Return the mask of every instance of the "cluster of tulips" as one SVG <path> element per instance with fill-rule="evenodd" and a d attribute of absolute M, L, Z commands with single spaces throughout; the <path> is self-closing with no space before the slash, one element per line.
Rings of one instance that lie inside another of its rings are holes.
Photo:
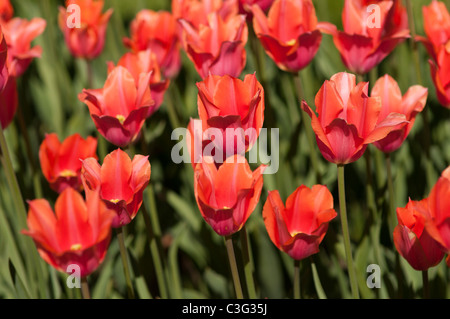
<path fill-rule="evenodd" d="M 53 208 L 45 198 L 28 201 L 27 227 L 22 233 L 32 238 L 41 257 L 49 264 L 64 273 L 73 264 L 80 266 L 83 283 L 103 263 L 115 228 L 119 240 L 129 295 L 134 297 L 129 271 L 123 230 L 145 206 L 143 192 L 150 185 L 151 156 L 135 154 L 135 144 L 140 141 L 145 123 L 161 106 L 172 80 L 180 74 L 182 54 L 186 54 L 201 79 L 197 84 L 198 118 L 186 123 L 190 135 L 200 139 L 202 151 L 194 152 L 195 145 L 189 145 L 193 174 L 193 188 L 199 213 L 214 231 L 225 240 L 236 297 L 256 297 L 251 266 L 245 269 L 247 294 L 243 292 L 234 254 L 232 236 L 240 231 L 244 247 L 248 246 L 245 224 L 260 202 L 266 164 L 252 169 L 245 155 L 255 145 L 267 114 L 265 90 L 271 84 L 260 78 L 264 65 L 251 74 L 242 74 L 247 62 L 247 41 L 260 46 L 281 71 L 291 74 L 298 87 L 298 104 L 311 148 L 311 164 L 315 171 L 316 184 L 311 187 L 299 184 L 284 201 L 277 189 L 269 190 L 262 209 L 262 216 L 268 235 L 275 246 L 294 260 L 294 297 L 300 297 L 299 278 L 300 261 L 318 253 L 330 222 L 339 215 L 352 297 L 360 298 L 349 234 L 345 192 L 344 167 L 360 159 L 371 143 L 387 157 L 401 147 L 427 103 L 428 89 L 421 84 L 411 86 L 403 94 L 393 75 L 385 74 L 370 85 L 364 78 L 402 42 L 423 43 L 430 57 L 429 64 L 437 95 L 443 107 L 450 107 L 450 80 L 448 73 L 450 62 L 450 17 L 443 2 L 433 0 L 423 10 L 426 36 L 416 36 L 408 20 L 407 4 L 397 0 L 345 0 L 342 15 L 343 30 L 328 22 L 317 21 L 313 0 L 172 0 L 172 12 L 143 9 L 137 13 L 130 26 L 130 36 L 122 41 L 128 51 L 116 62 L 108 61 L 103 88 L 84 88 L 77 97 L 87 108 L 99 135 L 117 149 L 99 160 L 97 155 L 98 137 L 84 137 L 76 133 L 61 141 L 57 134 L 48 132 L 38 149 L 42 173 L 52 190 L 59 194 Z M 441 262 L 447 254 L 446 263 L 450 267 L 450 208 L 447 198 L 450 194 L 450 168 L 447 168 L 432 188 L 428 198 L 418 201 L 411 199 L 405 207 L 390 207 L 398 222 L 392 235 L 397 252 L 416 270 L 425 271 Z M 38 18 L 28 21 L 14 17 L 10 1 L 0 1 L 1 46 L 0 61 L 2 91 L 0 101 L 1 128 L 5 130 L 14 117 L 18 102 L 15 79 L 23 74 L 34 58 L 39 58 L 42 50 L 29 44 L 45 30 L 45 20 Z M 104 11 L 103 0 L 67 0 L 64 7 L 60 7 L 58 21 L 68 49 L 75 59 L 86 60 L 87 66 L 103 52 L 107 27 L 114 10 Z M 325 36 L 331 36 L 347 70 L 335 74 L 316 89 L 314 107 L 309 106 L 303 95 L 300 73 L 314 58 Z M 321 181 L 322 174 L 317 167 L 316 150 L 329 162 L 336 165 L 339 191 L 339 210 L 335 210 L 333 194 Z M 74 4 L 80 7 L 81 21 L 80 27 L 70 27 L 67 22 L 73 14 L 67 9 Z M 211 127 L 224 134 L 229 128 L 243 133 L 250 129 L 254 135 L 239 134 L 223 139 L 209 135 Z M 202 156 L 210 143 L 222 156 Z M 252 260 L 247 249 L 243 260 Z M 236 140 L 245 146 L 241 149 L 236 148 Z M 88 297 L 86 286 L 83 292 Z"/>

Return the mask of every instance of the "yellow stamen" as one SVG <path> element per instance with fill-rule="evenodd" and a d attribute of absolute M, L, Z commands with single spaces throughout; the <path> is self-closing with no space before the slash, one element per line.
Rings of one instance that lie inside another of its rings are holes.
<path fill-rule="evenodd" d="M 117 115 L 116 117 L 119 121 L 122 125 L 126 119 L 125 116 L 121 115 Z"/>
<path fill-rule="evenodd" d="M 60 176 L 65 177 L 75 177 L 77 176 L 76 172 L 72 171 L 74 170 L 67 170 L 69 169 L 62 171 L 60 174 Z"/>
<path fill-rule="evenodd" d="M 113 203 L 116 204 L 121 200 L 119 199 L 112 199 L 109 201 Z"/>
<path fill-rule="evenodd" d="M 80 244 L 75 244 L 71 246 L 70 250 L 73 251 L 80 251 L 82 249 L 82 245 Z"/>

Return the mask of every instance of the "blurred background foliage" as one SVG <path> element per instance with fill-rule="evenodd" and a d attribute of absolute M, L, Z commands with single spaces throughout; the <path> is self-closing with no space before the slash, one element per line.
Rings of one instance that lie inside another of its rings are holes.
<path fill-rule="evenodd" d="M 171 148 L 179 141 L 171 141 L 172 124 L 167 103 L 173 104 L 180 125 L 186 127 L 190 118 L 197 118 L 197 90 L 195 83 L 201 80 L 183 51 L 183 66 L 177 78 L 172 82 L 160 110 L 147 120 L 141 140 L 136 146 L 136 153 L 149 154 L 152 167 L 151 186 L 155 192 L 155 200 L 161 231 L 156 234 L 161 240 L 170 298 L 230 298 L 234 295 L 223 238 L 214 233 L 201 217 L 193 193 L 193 172 L 190 164 L 174 164 L 170 157 Z M 19 113 L 5 132 L 16 173 L 24 199 L 46 198 L 53 203 L 57 196 L 48 186 L 40 170 L 38 149 L 46 133 L 56 132 L 61 140 L 74 133 L 101 138 L 97 133 L 86 106 L 76 97 L 87 85 L 86 62 L 72 58 L 57 24 L 58 7 L 64 1 L 48 0 L 12 0 L 16 15 L 24 18 L 43 17 L 47 22 L 46 31 L 33 42 L 43 48 L 42 57 L 35 60 L 19 81 Z M 300 120 L 300 109 L 291 75 L 282 71 L 265 55 L 264 75 L 256 74 L 258 78 L 264 77 L 266 96 L 266 128 L 280 128 L 280 166 L 277 174 L 264 176 L 264 186 L 259 204 L 246 225 L 250 240 L 258 295 L 262 298 L 292 298 L 293 261 L 287 255 L 277 250 L 268 237 L 261 214 L 268 190 L 278 189 L 284 201 L 301 183 L 312 187 L 314 176 L 309 157 L 310 150 Z M 387 221 L 388 203 L 384 158 L 375 148 L 370 146 L 375 168 L 373 172 L 376 187 L 378 220 L 374 220 L 368 210 L 365 188 L 367 175 L 364 159 L 346 166 L 346 189 L 353 255 L 356 265 L 362 298 L 414 298 L 422 296 L 422 275 L 413 269 L 397 253 L 391 239 L 393 231 Z M 426 108 L 430 119 L 432 174 L 426 173 L 424 161 L 424 119 L 420 114 L 405 144 L 392 156 L 396 207 L 404 206 L 409 198 L 420 200 L 429 194 L 430 185 L 450 163 L 450 111 L 439 105 L 430 76 L 427 52 L 419 45 L 421 72 L 429 94 Z M 41 261 L 41 267 L 46 289 L 40 292 L 37 283 L 29 278 L 31 265 L 23 263 L 27 238 L 22 234 L 3 170 L 0 170 L 0 298 L 77 298 L 81 295 L 77 289 L 67 289 L 66 282 L 67 274 L 60 274 Z M 170 10 L 170 0 L 105 0 L 105 8 L 115 8 L 109 24 L 104 53 L 93 61 L 93 88 L 101 88 L 106 78 L 106 61 L 116 62 L 127 50 L 122 43 L 123 37 L 129 36 L 129 24 L 139 10 L 146 8 L 157 10 Z M 329 298 L 350 298 L 339 219 L 332 221 L 319 253 L 313 256 L 324 294 Z M 135 288 L 139 298 L 161 297 L 153 267 L 142 210 L 126 230 Z M 309 66 L 301 72 L 307 103 L 314 107 L 314 97 L 324 80 L 345 69 L 330 36 L 324 35 L 319 52 Z M 114 235 L 103 265 L 89 279 L 92 296 L 96 298 L 125 298 L 126 288 L 117 242 Z M 418 83 L 409 42 L 403 42 L 371 74 L 371 80 L 386 73 L 397 79 L 403 95 L 410 86 Z M 449 271 L 443 262 L 429 271 L 431 297 L 450 298 Z M 341 29 L 342 0 L 314 0 L 318 20 L 334 23 Z M 304 298 L 318 298 L 310 258 L 301 262 L 301 289 Z M 323 182 L 333 194 L 338 211 L 336 168 L 319 156 Z M 369 289 L 366 284 L 367 268 L 371 263 L 380 265 L 382 283 L 380 289 Z M 430 0 L 413 0 L 417 33 L 424 36 L 421 9 Z M 242 76 L 257 71 L 254 55 L 248 43 L 248 62 Z M 104 140 L 99 142 L 99 158 L 115 149 Z M 145 191 L 145 205 L 151 205 L 152 197 Z M 239 258 L 240 242 L 236 234 L 235 243 Z"/>

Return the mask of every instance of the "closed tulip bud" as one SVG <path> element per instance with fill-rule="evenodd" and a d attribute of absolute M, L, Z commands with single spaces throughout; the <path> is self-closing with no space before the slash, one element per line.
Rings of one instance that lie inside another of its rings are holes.
<path fill-rule="evenodd" d="M 320 185 L 315 185 L 311 189 L 303 185 L 295 190 L 288 198 L 285 206 L 282 201 L 278 191 L 270 191 L 263 209 L 263 217 L 266 228 L 270 238 L 277 248 L 286 253 L 292 258 L 297 260 L 301 260 L 319 252 L 319 246 L 323 239 L 328 229 L 329 222 L 337 216 L 336 212 L 333 208 L 333 198 L 326 186 Z"/>

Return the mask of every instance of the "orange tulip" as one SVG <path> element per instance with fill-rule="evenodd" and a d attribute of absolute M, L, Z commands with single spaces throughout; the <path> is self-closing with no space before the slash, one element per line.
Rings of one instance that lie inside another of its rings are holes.
<path fill-rule="evenodd" d="M 71 188 L 68 188 L 61 193 L 55 202 L 55 214 L 47 200 L 39 199 L 30 201 L 27 222 L 29 230 L 23 230 L 22 233 L 33 238 L 41 257 L 49 264 L 59 271 L 66 273 L 69 266 L 77 265 L 80 269 L 80 274 L 83 278 L 95 271 L 104 260 L 111 238 L 111 222 L 114 215 L 99 198 L 98 193 L 92 196 L 85 201 L 80 193 Z"/>
<path fill-rule="evenodd" d="M 139 83 L 139 78 L 141 74 L 146 74 L 151 72 L 150 83 L 150 89 L 152 98 L 155 102 L 149 111 L 148 116 L 152 115 L 160 106 L 164 100 L 164 95 L 170 84 L 170 80 L 163 80 L 157 60 L 156 55 L 150 50 L 144 50 L 146 51 L 133 52 L 129 52 L 123 55 L 118 62 L 117 66 L 125 67 L 131 74 L 134 77 L 135 83 Z M 108 72 L 111 72 L 115 67 L 113 63 L 109 61 L 108 66 Z"/>
<path fill-rule="evenodd" d="M 206 158 L 196 166 L 194 174 L 194 188 L 196 200 L 200 211 L 203 217 L 216 233 L 222 236 L 228 236 L 233 234 L 240 230 L 256 207 L 258 203 L 263 183 L 263 179 L 262 174 L 265 168 L 264 164 L 252 172 L 244 156 L 236 155 L 227 159 L 227 161 L 218 168 L 211 158 Z"/>
<path fill-rule="evenodd" d="M 156 55 L 158 63 L 165 77 L 172 78 L 177 75 L 181 67 L 181 58 L 179 46 L 179 42 L 177 32 L 177 25 L 175 20 L 171 13 L 166 11 L 156 11 L 145 9 L 138 12 L 135 18 L 131 23 L 131 37 L 123 39 L 124 45 L 136 52 L 150 49 Z"/>
<path fill-rule="evenodd" d="M 61 143 L 56 133 L 47 134 L 39 149 L 39 157 L 42 171 L 44 176 L 49 183 L 51 188 L 60 194 L 66 188 L 71 187 L 79 191 L 82 191 L 81 172 L 81 160 L 91 157 L 97 158 L 96 154 L 97 144 L 97 139 L 92 137 L 84 139 L 77 133 L 70 136 Z"/>
<path fill-rule="evenodd" d="M 422 271 L 437 265 L 442 259 L 444 255 L 441 245 L 432 238 L 425 227 L 425 223 L 428 216 L 428 199 L 420 201 L 409 201 L 405 208 L 397 208 L 397 216 L 399 224 L 395 227 L 393 237 L 396 248 L 400 255 L 405 258 L 412 267 L 416 270 Z"/>
<path fill-rule="evenodd" d="M 230 17 L 234 16 L 238 14 L 238 0 L 172 0 L 171 6 L 173 15 L 175 20 L 182 19 L 189 22 L 192 27 L 198 30 L 201 25 L 208 25 L 208 15 L 214 12 L 218 12 L 222 19 L 226 20 Z"/>
<path fill-rule="evenodd" d="M 326 22 L 320 23 L 319 29 L 324 32 L 332 35 L 336 47 L 339 51 L 344 64 L 351 72 L 359 74 L 364 74 L 368 72 L 377 65 L 391 53 L 397 45 L 409 37 L 409 33 L 406 9 L 396 0 L 375 1 L 373 0 L 346 0 L 342 14 L 342 20 L 344 31 L 338 31 L 336 26 Z M 375 5 L 375 7 L 368 7 L 371 5 Z"/>
<path fill-rule="evenodd" d="M 327 231 L 329 222 L 337 216 L 336 212 L 333 208 L 333 198 L 326 186 L 320 185 L 315 185 L 311 189 L 303 185 L 296 189 L 288 198 L 285 207 L 281 199 L 278 190 L 270 191 L 266 202 L 263 208 L 263 217 L 266 228 L 270 238 L 277 248 L 286 253 L 294 259 L 301 260 L 313 254 L 319 252 L 319 245 L 322 241 Z"/>
<path fill-rule="evenodd" d="M 103 13 L 102 12 L 104 4 L 104 0 L 66 0 L 66 7 L 59 7 L 59 26 L 64 34 L 65 42 L 71 53 L 75 57 L 91 60 L 99 56 L 103 52 L 108 23 L 114 10 L 110 9 Z M 75 12 L 69 10 L 71 5 L 77 5 L 79 8 L 79 26 L 73 25 L 77 21 L 74 17 Z"/>
<path fill-rule="evenodd" d="M 186 52 L 189 58 L 193 63 L 201 78 L 204 79 L 210 74 L 217 75 L 229 75 L 234 77 L 238 77 L 244 68 L 246 63 L 246 54 L 245 47 L 248 37 L 248 30 L 244 15 L 238 15 L 231 17 L 227 20 L 223 20 L 219 13 L 213 11 L 208 17 L 208 25 L 201 25 L 197 31 L 188 21 L 182 19 L 178 20 L 183 28 L 183 43 L 186 43 Z"/>
<path fill-rule="evenodd" d="M 116 214 L 112 222 L 112 227 L 117 228 L 129 224 L 134 218 L 142 205 L 143 199 L 143 192 L 149 182 L 151 173 L 151 167 L 147 156 L 135 155 L 132 161 L 124 151 L 117 149 L 105 157 L 101 167 L 95 158 L 88 158 L 83 161 L 82 166 L 82 179 L 88 198 L 93 191 L 95 193 L 98 189 L 101 198 L 106 204 L 108 208 L 114 210 Z"/>
<path fill-rule="evenodd" d="M 12 76 L 17 77 L 21 76 L 26 70 L 34 58 L 40 57 L 43 49 L 39 46 L 31 47 L 31 42 L 38 36 L 44 32 L 46 25 L 46 20 L 39 18 L 34 18 L 30 21 L 20 18 L 14 18 L 2 24 L 2 28 L 8 48 L 8 55 L 7 62 L 9 74 Z"/>
<path fill-rule="evenodd" d="M 3 23 L 8 21 L 12 18 L 14 14 L 14 10 L 10 2 L 10 0 L 0 0 L 0 23 Z"/>
<path fill-rule="evenodd" d="M 450 108 L 450 77 L 449 73 L 450 69 L 450 41 L 448 43 L 437 48 L 436 55 L 436 61 L 430 59 L 429 63 L 431 71 L 431 77 L 434 84 L 437 97 L 443 107 Z"/>
<path fill-rule="evenodd" d="M 78 96 L 79 100 L 88 106 L 91 116 L 99 132 L 109 141 L 115 145 L 120 147 L 124 147 L 137 140 L 145 120 L 152 112 L 155 103 L 151 96 L 150 86 L 151 72 L 147 73 L 141 73 L 137 83 L 132 74 L 125 68 L 121 66 L 117 66 L 109 73 L 106 81 L 102 89 L 83 90 Z"/>
<path fill-rule="evenodd" d="M 222 76 L 212 75 L 208 76 L 204 81 L 197 83 L 198 91 L 198 110 L 199 116 L 202 122 L 202 131 L 210 129 L 216 129 L 220 130 L 222 139 L 218 139 L 213 141 L 217 149 L 223 149 L 223 159 L 231 155 L 247 152 L 254 144 L 258 137 L 264 121 L 264 90 L 261 84 L 257 80 L 255 74 L 246 75 L 243 81 L 239 79 L 226 75 Z M 219 159 L 217 153 L 214 158 Z M 214 130 L 211 130 L 214 136 Z"/>
<path fill-rule="evenodd" d="M 426 37 L 420 36 L 416 36 L 416 39 L 424 44 L 431 57 L 436 61 L 439 48 L 447 43 L 450 38 L 450 15 L 445 4 L 439 1 L 434 0 L 427 6 L 423 6 L 422 10 L 424 26 Z"/>
<path fill-rule="evenodd" d="M 393 78 L 386 74 L 386 75 L 378 79 L 371 91 L 371 96 L 376 97 L 377 96 L 381 98 L 381 111 L 379 114 L 377 124 L 381 123 L 390 113 L 395 113 L 404 114 L 408 123 L 402 128 L 395 131 L 391 131 L 385 138 L 373 143 L 377 148 L 386 153 L 394 151 L 398 149 L 406 138 L 411 130 L 415 121 L 416 115 L 424 109 L 427 99 L 428 93 L 428 89 L 419 85 L 415 85 L 409 88 L 403 97 L 402 97 L 400 89 L 397 83 Z"/>
<path fill-rule="evenodd" d="M 322 35 L 317 26 L 317 19 L 312 1 L 310 0 L 276 0 L 271 7 L 267 18 L 260 7 L 256 5 L 253 6 L 253 23 L 255 32 L 264 47 L 266 52 L 282 71 L 298 72 L 309 64 L 317 52 L 320 46 Z"/>
<path fill-rule="evenodd" d="M 430 216 L 427 220 L 425 226 L 427 231 L 433 239 L 437 241 L 442 246 L 445 253 L 450 256 L 450 179 L 450 166 L 442 172 L 441 176 L 434 186 L 428 198 L 428 203 Z M 450 257 L 447 257 L 447 264 L 450 268 Z"/>
<path fill-rule="evenodd" d="M 355 75 L 343 72 L 334 75 L 322 85 L 315 98 L 317 116 L 304 100 L 301 107 L 311 117 L 312 125 L 320 151 L 326 160 L 336 164 L 347 164 L 355 161 L 361 157 L 368 145 L 384 138 L 391 132 L 403 128 L 407 122 L 405 115 L 397 113 L 389 113 L 379 124 L 377 120 L 381 111 L 381 98 L 368 96 L 368 82 L 360 82 L 356 86 Z"/>

